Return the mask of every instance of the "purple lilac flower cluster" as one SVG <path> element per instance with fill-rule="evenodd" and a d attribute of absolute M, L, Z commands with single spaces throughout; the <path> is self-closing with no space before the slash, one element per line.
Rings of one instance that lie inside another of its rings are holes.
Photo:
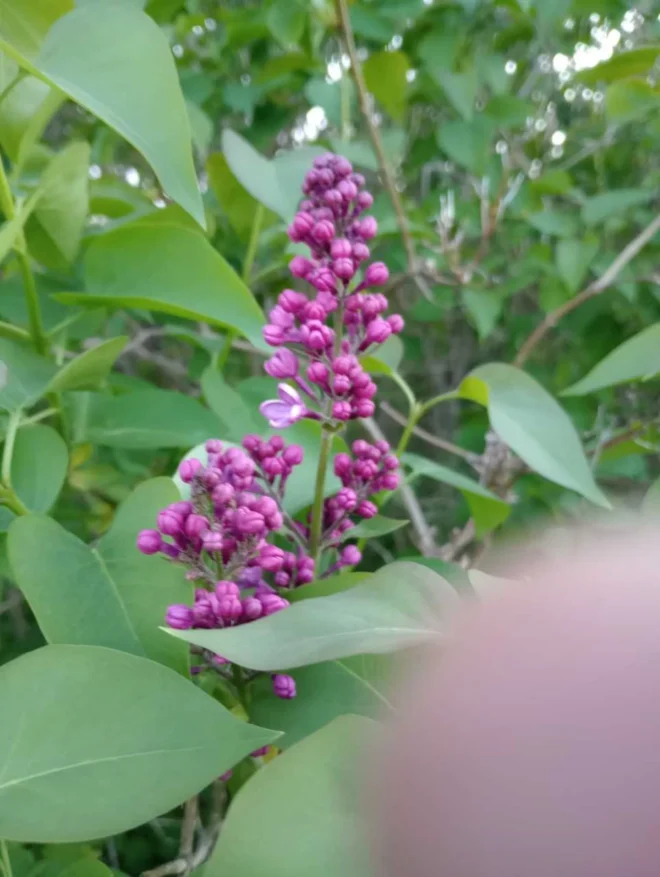
<path fill-rule="evenodd" d="M 315 291 L 314 298 L 288 288 L 281 293 L 264 330 L 264 339 L 279 350 L 265 364 L 265 371 L 274 378 L 293 381 L 298 389 L 283 383 L 278 386 L 278 399 L 262 403 L 261 410 L 274 428 L 284 428 L 304 417 L 323 421 L 336 428 L 344 422 L 374 415 L 376 387 L 357 357 L 402 330 L 404 324 L 401 315 L 384 316 L 389 303 L 384 295 L 366 291 L 386 283 L 390 273 L 383 262 L 374 262 L 362 271 L 362 280 L 351 286 L 371 252 L 366 242 L 375 236 L 378 224 L 372 216 L 360 216 L 374 201 L 364 187 L 364 176 L 354 173 L 350 163 L 343 156 L 327 155 L 316 158 L 313 169 L 306 175 L 303 187 L 306 197 L 288 230 L 290 239 L 309 246 L 310 258 L 295 256 L 290 264 L 292 276 L 306 281 Z"/>
<path fill-rule="evenodd" d="M 359 216 L 372 204 L 372 196 L 364 190 L 364 180 L 344 158 L 328 155 L 316 160 L 303 185 L 306 198 L 288 231 L 292 240 L 307 243 L 312 258 L 295 257 L 289 266 L 294 277 L 305 279 L 315 291 L 314 298 L 290 289 L 281 293 L 263 335 L 277 350 L 264 367 L 269 375 L 282 381 L 278 386 L 278 399 L 265 402 L 260 409 L 274 428 L 285 428 L 304 417 L 321 421 L 326 430 L 339 431 L 346 421 L 373 415 L 376 387 L 357 357 L 404 328 L 400 315 L 384 316 L 388 304 L 384 295 L 364 291 L 387 282 L 388 272 L 384 263 L 371 263 L 353 290 L 349 287 L 371 252 L 366 244 L 377 232 L 374 218 Z M 223 628 L 248 623 L 282 610 L 290 605 L 281 592 L 312 582 L 318 570 L 310 552 L 312 520 L 296 522 L 282 508 L 288 478 L 303 459 L 303 449 L 276 436 L 267 439 L 248 434 L 240 447 L 225 448 L 217 438 L 206 441 L 207 463 L 194 458 L 184 460 L 178 469 L 181 480 L 190 486 L 190 499 L 171 504 L 157 515 L 157 529 L 142 530 L 137 539 L 138 550 L 146 554 L 160 554 L 187 567 L 187 577 L 197 583 L 193 605 L 171 605 L 165 619 L 172 629 Z M 370 496 L 399 486 L 398 461 L 385 441 L 352 443 L 352 454 L 338 453 L 333 468 L 343 487 L 323 502 L 320 538 L 320 551 L 332 550 L 337 558 L 322 575 L 359 563 L 362 555 L 356 545 L 339 546 L 358 518 L 372 518 L 378 511 Z M 273 691 L 281 698 L 295 697 L 295 680 L 286 674 L 272 675 Z M 204 663 L 221 671 L 228 662 L 221 656 L 202 652 Z M 286 539 L 294 550 L 288 552 L 272 541 Z"/>

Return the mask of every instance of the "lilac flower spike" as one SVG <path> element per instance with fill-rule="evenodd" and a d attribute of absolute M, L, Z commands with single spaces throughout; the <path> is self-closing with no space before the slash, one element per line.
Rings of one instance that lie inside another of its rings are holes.
<path fill-rule="evenodd" d="M 278 429 L 287 428 L 305 416 L 306 409 L 298 392 L 287 384 L 281 383 L 278 386 L 278 399 L 265 401 L 260 406 L 260 411 L 268 420 L 271 427 Z"/>

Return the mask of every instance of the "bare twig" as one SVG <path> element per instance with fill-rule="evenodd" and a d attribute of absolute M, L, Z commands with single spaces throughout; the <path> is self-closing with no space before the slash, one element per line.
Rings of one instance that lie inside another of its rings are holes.
<path fill-rule="evenodd" d="M 529 336 L 523 344 L 513 363 L 519 367 L 524 364 L 537 346 L 561 319 L 587 301 L 606 290 L 614 281 L 623 268 L 632 260 L 660 229 L 660 213 L 642 232 L 629 243 L 613 261 L 604 273 L 577 295 L 547 315 Z"/>
<path fill-rule="evenodd" d="M 184 813 L 181 828 L 179 855 L 186 860 L 188 866 L 182 873 L 187 876 L 191 869 L 191 861 L 194 848 L 195 834 L 199 811 L 199 800 L 196 795 L 185 802 Z"/>
<path fill-rule="evenodd" d="M 454 532 L 450 541 L 440 549 L 439 554 L 442 560 L 451 561 L 455 560 L 470 543 L 475 539 L 476 531 L 474 520 L 471 517 L 462 528 Z"/>
<path fill-rule="evenodd" d="M 422 555 L 427 556 L 433 555 L 436 549 L 434 534 L 425 517 L 418 500 L 410 486 L 404 483 L 398 489 L 402 501 L 410 517 L 411 524 L 415 532 L 418 547 Z M 365 428 L 375 440 L 384 440 L 385 436 L 375 420 L 369 418 L 364 421 Z"/>
<path fill-rule="evenodd" d="M 415 426 L 412 430 L 413 434 L 433 446 L 461 457 L 473 466 L 477 464 L 480 459 L 479 455 L 464 449 L 440 437 L 434 435 L 419 426 Z M 380 406 L 381 410 L 401 426 L 407 426 L 408 422 L 407 418 L 388 403 L 383 401 Z"/>
<path fill-rule="evenodd" d="M 416 270 L 416 256 L 408 221 L 403 209 L 392 170 L 386 157 L 378 128 L 374 121 L 370 105 L 369 96 L 350 21 L 347 0 L 337 0 L 337 5 L 341 28 L 358 94 L 361 113 L 365 120 L 387 191 L 392 202 L 406 253 L 409 273 L 414 274 Z"/>

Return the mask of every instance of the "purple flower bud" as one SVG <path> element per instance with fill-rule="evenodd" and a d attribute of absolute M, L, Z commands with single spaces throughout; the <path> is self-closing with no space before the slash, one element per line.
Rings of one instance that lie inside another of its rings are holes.
<path fill-rule="evenodd" d="M 393 334 L 399 334 L 403 330 L 404 326 L 404 320 L 402 316 L 398 314 L 391 314 L 387 319 L 388 324 L 389 324 Z"/>
<path fill-rule="evenodd" d="M 357 505 L 357 494 L 352 488 L 342 488 L 335 497 L 338 507 L 346 511 L 352 511 Z"/>
<path fill-rule="evenodd" d="M 316 223 L 311 232 L 312 237 L 318 244 L 325 244 L 330 242 L 335 236 L 335 228 L 334 223 L 326 219 Z"/>
<path fill-rule="evenodd" d="M 391 454 L 387 454 L 384 458 L 382 462 L 383 466 L 386 470 L 396 470 L 399 466 L 399 462 L 396 456 Z M 385 453 L 389 450 L 389 446 L 384 452 L 382 448 L 378 448 Z"/>
<path fill-rule="evenodd" d="M 355 566 L 361 561 L 362 555 L 356 545 L 348 545 L 341 551 L 340 558 L 340 563 L 344 566 Z"/>
<path fill-rule="evenodd" d="M 282 699 L 293 699 L 296 695 L 296 685 L 295 680 L 291 676 L 284 674 L 276 674 L 272 676 L 273 692 Z"/>
<path fill-rule="evenodd" d="M 269 750 L 269 745 L 266 745 L 250 753 L 252 757 L 261 757 L 267 754 Z"/>
<path fill-rule="evenodd" d="M 375 446 L 377 450 L 386 455 L 391 450 L 391 446 L 387 441 L 383 440 L 379 440 L 375 442 Z"/>
<path fill-rule="evenodd" d="M 358 194 L 357 199 L 357 203 L 358 207 L 362 210 L 368 209 L 372 206 L 373 202 L 373 197 L 368 191 L 363 191 Z"/>
<path fill-rule="evenodd" d="M 399 475 L 395 472 L 386 472 L 381 476 L 380 481 L 381 489 L 390 490 L 394 490 L 398 487 L 400 482 Z"/>
<path fill-rule="evenodd" d="M 377 232 L 378 225 L 374 217 L 368 216 L 358 222 L 359 233 L 362 238 L 366 240 L 374 238 Z"/>
<path fill-rule="evenodd" d="M 270 425 L 275 428 L 286 428 L 305 416 L 306 410 L 297 391 L 282 382 L 278 387 L 278 400 L 268 400 L 260 405 L 260 411 L 268 420 Z"/>
<path fill-rule="evenodd" d="M 210 439 L 206 441 L 205 446 L 206 451 L 210 454 L 218 454 L 222 452 L 223 448 L 222 442 L 218 439 Z"/>
<path fill-rule="evenodd" d="M 329 374 L 329 369 L 322 362 L 315 361 L 308 366 L 307 373 L 308 379 L 313 383 L 325 388 L 328 384 Z"/>
<path fill-rule="evenodd" d="M 341 258 L 333 260 L 332 264 L 332 269 L 336 276 L 345 281 L 350 280 L 354 275 L 356 270 L 352 259 L 348 258 Z"/>
<path fill-rule="evenodd" d="M 382 262 L 373 262 L 367 269 L 365 275 L 365 284 L 369 287 L 384 285 L 389 278 L 389 272 L 387 266 Z"/>
<path fill-rule="evenodd" d="M 367 326 L 364 344 L 367 346 L 371 344 L 382 344 L 392 333 L 392 329 L 388 322 L 380 318 L 375 318 Z"/>
<path fill-rule="evenodd" d="M 352 386 L 350 378 L 346 375 L 335 375 L 333 382 L 333 390 L 336 395 L 344 395 L 350 391 Z"/>
<path fill-rule="evenodd" d="M 283 348 L 275 353 L 264 365 L 264 369 L 269 376 L 278 379 L 294 378 L 298 373 L 298 360 L 294 353 L 286 348 Z"/>
<path fill-rule="evenodd" d="M 352 251 L 352 256 L 356 261 L 361 262 L 369 258 L 371 253 L 370 249 L 363 242 L 359 241 L 353 244 Z"/>
<path fill-rule="evenodd" d="M 206 600 L 203 602 L 196 602 L 192 609 L 194 624 L 195 627 L 212 628 L 216 626 L 216 621 L 210 600 Z"/>
<path fill-rule="evenodd" d="M 338 420 L 345 421 L 350 420 L 352 413 L 352 408 L 350 403 L 346 401 L 335 401 L 332 406 L 332 417 Z"/>
<path fill-rule="evenodd" d="M 211 658 L 211 663 L 216 667 L 222 667 L 227 665 L 230 663 L 229 660 L 215 653 Z"/>
<path fill-rule="evenodd" d="M 351 180 L 342 180 L 337 186 L 337 190 L 341 195 L 345 202 L 351 202 L 358 194 L 358 188 Z"/>
<path fill-rule="evenodd" d="M 258 598 L 252 597 L 247 597 L 242 602 L 242 620 L 247 622 L 255 620 L 262 616 L 263 612 L 262 602 Z"/>
<path fill-rule="evenodd" d="M 280 327 L 273 324 L 266 324 L 263 329 L 262 332 L 264 339 L 270 346 L 279 346 L 284 343 L 285 335 L 284 330 Z"/>
<path fill-rule="evenodd" d="M 333 188 L 326 191 L 323 197 L 323 201 L 330 207 L 337 207 L 341 205 L 343 201 L 343 198 L 341 193 L 337 188 Z"/>
<path fill-rule="evenodd" d="M 356 510 L 358 515 L 364 518 L 372 518 L 377 514 L 378 510 L 377 506 L 373 503 L 364 499 L 358 506 Z"/>
<path fill-rule="evenodd" d="M 244 478 L 249 478 L 253 476 L 255 469 L 254 461 L 241 450 L 237 448 L 232 448 L 228 457 L 230 461 L 231 468 L 234 474 Z"/>
<path fill-rule="evenodd" d="M 364 186 L 366 181 L 364 176 L 359 173 L 351 173 L 351 180 L 355 183 L 358 188 Z"/>
<path fill-rule="evenodd" d="M 240 588 L 235 582 L 228 580 L 220 580 L 215 585 L 214 594 L 220 599 L 229 596 L 240 597 Z"/>
<path fill-rule="evenodd" d="M 297 315 L 307 302 L 308 300 L 304 294 L 290 289 L 285 289 L 278 297 L 278 304 L 281 309 L 291 315 Z"/>
<path fill-rule="evenodd" d="M 157 525 L 159 529 L 163 534 L 173 536 L 179 535 L 182 532 L 184 520 L 182 516 L 168 508 L 159 511 L 157 518 Z"/>
<path fill-rule="evenodd" d="M 225 623 L 233 623 L 240 619 L 243 612 L 243 607 L 239 597 L 232 595 L 228 595 L 218 599 L 216 606 L 216 612 L 219 618 Z"/>
<path fill-rule="evenodd" d="M 304 212 L 299 212 L 296 215 L 292 223 L 289 227 L 289 234 L 292 240 L 297 241 L 303 240 L 311 231 L 315 225 L 314 217 L 310 213 Z"/>
<path fill-rule="evenodd" d="M 238 508 L 234 514 L 233 519 L 233 523 L 234 527 L 239 534 L 243 536 L 255 535 L 263 533 L 265 529 L 265 520 L 263 515 L 245 508 Z"/>
<path fill-rule="evenodd" d="M 304 308 L 302 314 L 302 318 L 306 321 L 324 321 L 327 316 L 327 312 L 321 303 L 317 301 L 309 302 Z"/>
<path fill-rule="evenodd" d="M 268 457 L 263 462 L 262 466 L 263 470 L 271 479 L 283 474 L 285 468 L 285 464 L 281 459 L 274 457 Z"/>
<path fill-rule="evenodd" d="M 317 320 L 312 320 L 301 327 L 301 340 L 308 350 L 315 352 L 321 352 L 333 343 L 334 333 L 328 326 Z"/>
<path fill-rule="evenodd" d="M 205 516 L 197 514 L 190 514 L 186 520 L 184 530 L 187 536 L 192 539 L 196 539 L 200 537 L 208 530 L 210 525 L 208 520 Z"/>
<path fill-rule="evenodd" d="M 162 540 L 161 535 L 157 530 L 149 529 L 145 529 L 139 532 L 137 540 L 137 547 L 140 552 L 146 555 L 150 555 L 158 553 L 161 549 L 162 545 Z"/>
<path fill-rule="evenodd" d="M 274 614 L 289 606 L 289 602 L 285 599 L 274 593 L 266 593 L 258 597 L 261 603 L 263 610 L 263 615 L 268 616 Z"/>
<path fill-rule="evenodd" d="M 235 495 L 235 491 L 232 485 L 225 482 L 216 486 L 212 491 L 211 498 L 216 505 L 225 505 L 231 501 Z"/>
<path fill-rule="evenodd" d="M 329 268 L 321 268 L 309 274 L 307 279 L 319 292 L 334 292 L 336 287 L 335 276 Z"/>
<path fill-rule="evenodd" d="M 202 535 L 202 545 L 205 550 L 210 553 L 222 551 L 224 544 L 222 532 L 209 530 Z"/>
<path fill-rule="evenodd" d="M 262 549 L 258 558 L 258 562 L 261 568 L 270 572 L 276 572 L 282 569 L 284 558 L 284 554 L 283 550 L 273 545 L 268 544 Z"/>
<path fill-rule="evenodd" d="M 274 581 L 277 587 L 286 587 L 289 585 L 291 577 L 290 577 L 289 573 L 282 571 L 279 572 L 274 575 Z"/>
<path fill-rule="evenodd" d="M 353 248 L 350 242 L 344 238 L 340 238 L 333 241 L 330 250 L 330 254 L 333 259 L 350 258 L 352 255 Z"/>
<path fill-rule="evenodd" d="M 193 626 L 194 620 L 193 608 L 183 604 L 172 604 L 167 609 L 165 619 L 167 625 L 172 628 L 182 630 L 189 629 Z"/>
<path fill-rule="evenodd" d="M 201 461 L 195 458 L 191 458 L 181 462 L 178 472 L 181 479 L 184 483 L 191 483 L 195 477 L 203 467 Z"/>
<path fill-rule="evenodd" d="M 345 453 L 338 453 L 334 459 L 334 471 L 337 476 L 341 478 L 342 477 L 350 474 L 352 463 L 350 456 Z"/>
<path fill-rule="evenodd" d="M 352 444 L 351 448 L 354 455 L 358 458 L 364 458 L 368 456 L 370 451 L 371 447 L 368 442 L 362 439 L 356 439 Z"/>
<path fill-rule="evenodd" d="M 349 176 L 353 170 L 352 166 L 349 160 L 342 156 L 337 156 L 334 161 L 333 168 L 335 175 L 341 178 Z"/>
<path fill-rule="evenodd" d="M 302 569 L 297 572 L 296 580 L 298 585 L 308 584 L 314 580 L 314 571 L 307 569 Z"/>
<path fill-rule="evenodd" d="M 292 275 L 297 278 L 306 278 L 312 267 L 312 263 L 307 259 L 299 255 L 295 255 L 289 264 L 289 269 Z"/>
<path fill-rule="evenodd" d="M 296 466 L 303 462 L 304 454 L 304 450 L 300 445 L 292 444 L 283 449 L 282 458 L 288 466 Z"/>
<path fill-rule="evenodd" d="M 354 405 L 354 413 L 356 417 L 363 418 L 371 417 L 375 412 L 375 404 L 370 399 L 358 399 Z"/>
<path fill-rule="evenodd" d="M 333 171 L 326 167 L 319 171 L 318 176 L 318 182 L 321 187 L 327 188 L 333 185 L 335 178 Z"/>

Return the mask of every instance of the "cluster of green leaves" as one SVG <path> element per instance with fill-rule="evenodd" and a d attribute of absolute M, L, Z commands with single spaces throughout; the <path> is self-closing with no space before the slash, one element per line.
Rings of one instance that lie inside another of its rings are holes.
<path fill-rule="evenodd" d="M 349 67 L 339 10 L 331 0 L 219 4 L 202 0 L 0 0 L 0 427 L 4 433 L 0 482 L 0 839 L 5 840 L 0 868 L 19 877 L 108 877 L 110 868 L 132 874 L 177 855 L 176 831 L 157 842 L 132 831 L 184 803 L 234 766 L 221 841 L 204 869 L 207 875 L 369 875 L 357 811 L 355 753 L 380 716 L 396 708 L 390 684 L 396 653 L 442 638 L 460 597 L 486 594 L 498 581 L 431 556 L 399 493 L 380 499 L 385 512 L 350 533 L 368 546 L 361 571 L 317 581 L 293 594 L 288 611 L 232 630 L 167 633 L 160 627 L 167 604 L 191 601 L 191 586 L 178 568 L 135 551 L 135 534 L 186 489 L 171 473 L 211 435 L 237 444 L 246 432 L 270 433 L 256 411 L 273 387 L 261 374 L 264 312 L 290 279 L 285 265 L 298 250 L 286 237 L 304 175 L 315 157 L 329 148 L 345 154 L 368 178 L 381 231 L 372 252 L 391 266 L 391 292 L 406 317 L 406 332 L 363 362 L 380 383 L 380 397 L 403 414 L 404 432 L 379 413 L 377 422 L 398 447 L 406 475 L 439 542 L 472 518 L 475 538 L 504 539 L 549 513 L 568 523 L 590 511 L 656 505 L 659 437 L 654 379 L 660 372 L 658 181 L 660 26 L 650 1 L 633 15 L 624 0 L 453 0 L 357 0 L 346 4 L 381 145 L 400 192 L 417 264 L 412 269 Z M 287 512 L 304 516 L 312 500 L 320 430 L 310 421 L 292 427 L 287 437 L 305 447 L 305 461 L 288 486 Z M 190 643 L 252 669 L 245 710 L 210 672 L 190 679 Z M 274 699 L 267 674 L 287 670 L 297 681 L 295 701 Z M 285 753 L 257 768 L 249 753 L 269 743 Z M 520 358 L 539 324 L 549 331 Z M 19 590 L 32 612 L 27 622 L 15 597 Z"/>

